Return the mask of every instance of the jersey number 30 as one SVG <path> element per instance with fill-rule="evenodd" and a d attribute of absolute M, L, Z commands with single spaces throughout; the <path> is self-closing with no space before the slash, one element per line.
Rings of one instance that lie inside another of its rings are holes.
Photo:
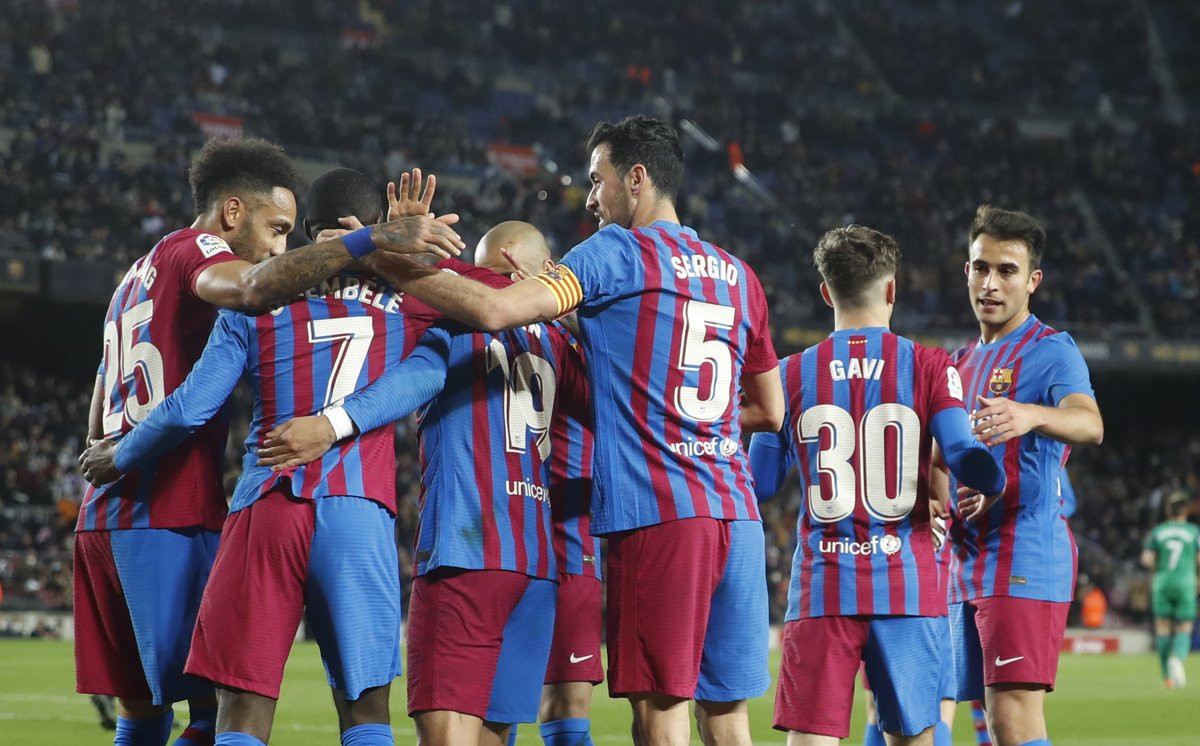
<path fill-rule="evenodd" d="M 857 493 L 862 495 L 863 503 L 870 514 L 884 521 L 900 520 L 911 512 L 916 502 L 919 467 L 920 419 L 912 409 L 902 404 L 886 403 L 871 408 L 863 415 L 857 427 L 849 411 L 832 404 L 821 404 L 805 410 L 797 425 L 797 440 L 819 447 L 822 432 L 828 432 L 828 445 L 816 452 L 817 470 L 829 480 L 829 493 L 824 495 L 819 479 L 808 487 L 807 500 L 811 517 L 816 521 L 826 523 L 839 521 L 853 514 Z M 891 469 L 886 468 L 889 432 L 894 439 L 896 450 Z M 894 484 L 895 495 L 888 495 L 888 481 Z M 852 463 L 857 445 L 857 464 Z"/>

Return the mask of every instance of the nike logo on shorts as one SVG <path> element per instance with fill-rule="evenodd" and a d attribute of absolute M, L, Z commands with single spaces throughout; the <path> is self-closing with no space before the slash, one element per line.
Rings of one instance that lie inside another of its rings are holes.
<path fill-rule="evenodd" d="M 1011 658 L 1005 659 L 1001 659 L 998 655 L 993 663 L 997 667 L 1002 667 L 1011 663 L 1015 662 L 1024 658 L 1024 656 L 1019 656 Z"/>
<path fill-rule="evenodd" d="M 594 657 L 594 654 L 590 654 L 586 656 L 578 657 L 572 652 L 570 655 L 570 663 L 574 664 L 582 662 Z"/>

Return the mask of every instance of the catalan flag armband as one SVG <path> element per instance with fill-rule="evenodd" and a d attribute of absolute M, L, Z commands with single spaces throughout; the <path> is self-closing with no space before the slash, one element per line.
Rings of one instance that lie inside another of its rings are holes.
<path fill-rule="evenodd" d="M 562 316 L 575 308 L 582 302 L 583 296 L 581 284 L 573 272 L 566 266 L 558 263 L 554 268 L 534 278 L 550 290 L 554 296 L 558 305 L 558 316 Z"/>

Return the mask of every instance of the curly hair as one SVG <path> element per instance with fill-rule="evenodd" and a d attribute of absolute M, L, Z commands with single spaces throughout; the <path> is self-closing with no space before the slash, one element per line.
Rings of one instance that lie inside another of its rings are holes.
<path fill-rule="evenodd" d="M 189 181 L 197 214 L 206 212 L 221 195 L 254 193 L 268 194 L 277 186 L 296 192 L 301 181 L 298 171 L 280 146 L 258 138 L 236 139 L 213 139 L 208 141 L 192 159 L 189 171 Z"/>

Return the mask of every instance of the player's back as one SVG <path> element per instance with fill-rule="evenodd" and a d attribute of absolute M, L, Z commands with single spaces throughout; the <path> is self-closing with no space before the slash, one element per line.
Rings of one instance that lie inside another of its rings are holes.
<path fill-rule="evenodd" d="M 1073 597 L 1076 552 L 1069 526 L 1062 512 L 1061 476 L 1071 449 L 1065 443 L 1033 431 L 991 449 L 1006 472 L 1007 484 L 1003 497 L 976 522 L 955 522 L 950 531 L 955 543 L 951 564 L 950 601 L 957 602 L 981 596 L 1006 595 L 1054 601 L 1069 601 Z M 966 402 L 973 411 L 979 397 L 1006 397 L 1019 403 L 1056 407 L 1064 395 L 1080 392 L 1092 395 L 1086 364 L 1070 335 L 1051 328 L 1032 316 L 1007 336 L 984 345 L 976 340 L 951 356 L 962 378 Z M 954 500 L 956 484 L 951 479 L 951 495 Z"/>
<path fill-rule="evenodd" d="M 946 612 L 944 585 L 940 583 L 930 526 L 928 471 L 933 439 L 928 423 L 940 410 L 963 405 L 957 375 L 944 351 L 929 349 L 881 328 L 839 330 L 822 342 L 781 362 L 787 413 L 784 428 L 791 461 L 797 465 L 803 493 L 786 619 L 834 615 L 940 615 Z"/>
<path fill-rule="evenodd" d="M 422 313 L 407 313 L 411 304 L 385 282 L 373 276 L 346 272 L 329 278 L 292 303 L 257 317 L 223 311 L 219 325 L 246 339 L 248 372 L 254 396 L 253 416 L 245 447 L 243 474 L 234 493 L 232 509 L 239 510 L 270 490 L 282 477 L 290 479 L 293 495 L 310 498 L 332 495 L 353 495 L 375 500 L 396 512 L 394 427 L 379 427 L 333 447 L 316 461 L 277 473 L 258 465 L 256 451 L 267 431 L 295 417 L 312 415 L 362 389 L 381 376 L 388 367 L 406 357 L 431 321 Z"/>
<path fill-rule="evenodd" d="M 103 358 L 98 373 L 104 390 L 100 425 L 105 439 L 120 439 L 181 384 L 204 349 L 217 310 L 195 294 L 195 280 L 205 268 L 237 258 L 221 238 L 190 228 L 171 233 L 131 266 L 114 293 L 105 318 Z M 226 512 L 221 477 L 226 428 L 218 418 L 141 470 L 129 474 L 111 484 L 86 490 L 76 530 L 202 527 L 219 531 Z"/>
<path fill-rule="evenodd" d="M 1155 527 L 1147 539 L 1146 547 L 1155 553 L 1155 584 L 1177 584 L 1190 588 L 1195 587 L 1197 570 L 1197 553 L 1200 549 L 1200 527 L 1186 521 L 1167 521 Z"/>
<path fill-rule="evenodd" d="M 591 534 L 590 517 L 593 487 L 593 454 L 595 445 L 591 414 L 585 406 L 556 406 L 552 422 L 551 437 L 552 442 L 549 486 L 551 503 L 554 551 L 560 572 L 600 578 L 600 542 Z M 577 341 L 565 327 L 555 323 L 551 328 L 560 332 L 568 344 L 564 350 L 559 365 L 560 370 L 570 366 L 574 368 L 580 381 L 586 382 L 583 357 Z"/>
<path fill-rule="evenodd" d="M 577 389 L 578 382 L 559 376 L 559 361 L 567 344 L 564 338 L 541 323 L 495 333 L 476 332 L 457 323 L 441 322 L 429 330 L 421 344 L 445 362 L 445 381 L 441 392 L 422 410 L 418 430 L 422 476 L 420 501 L 421 523 L 416 539 L 417 575 L 441 567 L 509 570 L 544 578 L 557 576 L 552 546 L 549 498 L 549 471 L 552 415 L 566 389 Z"/>
<path fill-rule="evenodd" d="M 603 434 L 596 447 L 597 486 L 592 528 L 598 533 L 626 530 L 681 518 L 709 516 L 721 519 L 759 519 L 748 462 L 741 445 L 739 383 L 744 371 L 763 372 L 777 365 L 767 332 L 765 300 L 757 278 L 746 264 L 722 249 L 700 239 L 692 229 L 664 221 L 632 231 L 610 224 L 565 256 L 562 263 L 578 277 L 585 294 L 578 312 L 592 391 L 596 431 Z"/>

